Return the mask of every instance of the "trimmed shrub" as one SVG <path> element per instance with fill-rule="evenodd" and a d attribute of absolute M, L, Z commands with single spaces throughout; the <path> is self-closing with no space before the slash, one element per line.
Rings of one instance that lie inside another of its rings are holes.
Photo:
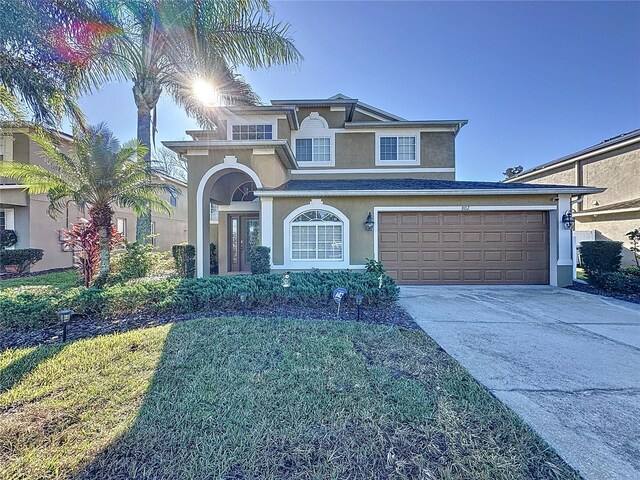
<path fill-rule="evenodd" d="M 113 254 L 112 263 L 111 282 L 122 282 L 137 278 L 142 278 L 148 275 L 151 269 L 153 258 L 153 245 L 137 242 L 127 243 L 125 252 Z"/>
<path fill-rule="evenodd" d="M 379 277 L 371 274 L 348 271 L 329 272 L 313 271 L 291 274 L 291 287 L 285 288 L 281 287 L 281 274 L 265 274 L 209 277 L 200 279 L 190 279 L 136 280 L 107 287 L 103 289 L 78 287 L 64 293 L 50 286 L 7 289 L 0 291 L 0 325 L 14 329 L 27 329 L 57 322 L 56 312 L 64 308 L 70 308 L 79 314 L 87 314 L 105 318 L 134 314 L 172 314 L 234 309 L 240 308 L 239 293 L 248 292 L 246 308 L 267 308 L 275 305 L 317 308 L 333 306 L 332 293 L 336 287 L 345 287 L 349 294 L 344 301 L 346 305 L 353 305 L 355 293 L 364 295 L 364 304 L 373 307 L 382 308 L 392 305 L 397 300 L 398 289 L 393 279 L 383 276 L 382 288 L 378 288 Z"/>
<path fill-rule="evenodd" d="M 374 274 L 379 277 L 379 276 L 384 274 L 385 272 L 382 262 L 374 259 L 366 258 L 366 262 L 365 267 L 366 272 Z"/>
<path fill-rule="evenodd" d="M 215 274 L 217 275 L 219 271 L 218 262 L 217 249 L 215 244 L 214 243 L 210 243 L 209 247 L 210 263 L 210 274 Z"/>
<path fill-rule="evenodd" d="M 270 248 L 265 246 L 255 246 L 250 250 L 249 255 L 249 261 L 250 265 L 251 273 L 255 275 L 258 274 L 270 274 Z"/>
<path fill-rule="evenodd" d="M 15 231 L 10 229 L 0 231 L 0 249 L 9 248 L 13 246 L 17 243 L 18 239 L 17 235 Z"/>
<path fill-rule="evenodd" d="M 172 246 L 172 255 L 175 261 L 176 270 L 178 275 L 183 278 L 194 278 L 196 273 L 196 250 L 195 246 L 188 244 L 178 244 Z"/>
<path fill-rule="evenodd" d="M 622 242 L 606 241 L 590 241 L 581 243 L 580 251 L 583 265 L 588 279 L 593 276 L 603 273 L 610 272 L 615 272 L 619 270 L 621 261 Z"/>
<path fill-rule="evenodd" d="M 6 267 L 9 266 L 15 266 L 18 273 L 23 273 L 30 267 L 43 258 L 43 249 L 38 249 L 29 248 L 27 249 L 0 250 L 0 266 Z"/>
<path fill-rule="evenodd" d="M 623 271 L 617 272 L 608 272 L 597 274 L 590 278 L 590 283 L 598 288 L 610 293 L 631 294 L 640 294 L 640 276 L 637 272 L 627 273 Z"/>

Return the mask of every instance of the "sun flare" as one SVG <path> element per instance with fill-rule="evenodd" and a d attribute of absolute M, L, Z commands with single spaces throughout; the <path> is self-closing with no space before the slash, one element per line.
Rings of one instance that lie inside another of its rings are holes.
<path fill-rule="evenodd" d="M 219 103 L 218 93 L 211 83 L 206 80 L 202 78 L 198 78 L 194 80 L 192 88 L 194 97 L 200 102 L 204 105 L 211 106 L 218 105 Z"/>

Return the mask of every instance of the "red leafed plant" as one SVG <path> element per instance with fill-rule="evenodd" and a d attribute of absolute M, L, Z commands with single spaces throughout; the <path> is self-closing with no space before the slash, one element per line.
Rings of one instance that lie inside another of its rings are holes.
<path fill-rule="evenodd" d="M 62 231 L 62 240 L 64 247 L 73 251 L 75 263 L 83 277 L 85 287 L 89 287 L 95 274 L 98 272 L 100 264 L 100 249 L 98 229 L 94 226 L 93 222 L 78 222 L 73 225 L 72 228 Z M 124 237 L 119 233 L 114 225 L 111 225 L 111 230 L 109 238 L 109 248 L 112 249 L 117 246 L 125 243 Z"/>

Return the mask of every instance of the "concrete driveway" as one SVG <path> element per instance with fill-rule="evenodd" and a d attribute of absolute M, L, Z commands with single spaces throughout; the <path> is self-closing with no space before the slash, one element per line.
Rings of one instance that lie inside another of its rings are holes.
<path fill-rule="evenodd" d="M 640 479 L 640 305 L 553 287 L 537 286 L 480 287 L 476 286 L 406 286 L 401 288 L 400 303 L 424 330 L 475 377 L 518 414 L 544 438 L 561 456 L 587 479 Z"/>

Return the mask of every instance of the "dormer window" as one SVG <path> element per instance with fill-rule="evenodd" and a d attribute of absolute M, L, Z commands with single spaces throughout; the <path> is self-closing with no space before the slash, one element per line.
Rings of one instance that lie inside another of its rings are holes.
<path fill-rule="evenodd" d="M 232 140 L 268 140 L 273 139 L 273 126 L 270 124 L 249 124 L 245 125 L 232 125 Z"/>
<path fill-rule="evenodd" d="M 313 112 L 303 120 L 298 131 L 292 133 L 292 140 L 294 144 L 296 160 L 301 167 L 310 166 L 334 166 L 335 132 L 329 128 L 328 124 L 325 119 L 316 112 Z"/>

